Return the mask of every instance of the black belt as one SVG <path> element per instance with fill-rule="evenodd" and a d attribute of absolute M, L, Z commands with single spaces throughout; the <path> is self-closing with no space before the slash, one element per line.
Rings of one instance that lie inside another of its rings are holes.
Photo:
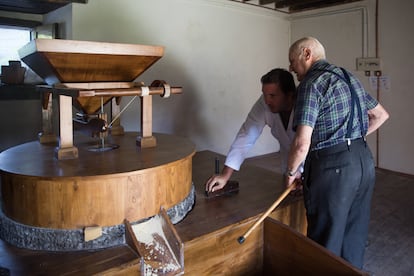
<path fill-rule="evenodd" d="M 366 145 L 366 141 L 365 137 L 361 137 L 353 140 L 348 139 L 344 142 L 325 148 L 317 150 L 311 151 L 310 154 L 311 157 L 325 156 L 329 155 L 348 150 L 357 145 Z"/>

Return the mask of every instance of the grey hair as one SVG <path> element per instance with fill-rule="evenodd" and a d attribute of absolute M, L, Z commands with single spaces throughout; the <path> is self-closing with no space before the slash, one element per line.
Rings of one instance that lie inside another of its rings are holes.
<path fill-rule="evenodd" d="M 293 53 L 300 54 L 301 52 L 304 48 L 308 48 L 310 49 L 315 60 L 325 59 L 326 57 L 325 50 L 323 46 L 316 38 L 312 37 L 305 37 L 298 40 L 292 44 L 289 50 L 290 53 Z"/>

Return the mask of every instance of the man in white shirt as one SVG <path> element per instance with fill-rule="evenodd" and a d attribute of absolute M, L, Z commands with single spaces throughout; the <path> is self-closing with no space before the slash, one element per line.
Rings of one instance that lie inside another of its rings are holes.
<path fill-rule="evenodd" d="M 284 69 L 277 68 L 270 71 L 261 78 L 262 88 L 262 94 L 253 106 L 230 148 L 221 174 L 211 176 L 207 181 L 205 186 L 206 192 L 213 192 L 224 187 L 234 171 L 238 171 L 248 152 L 253 146 L 261 134 L 266 125 L 270 127 L 272 135 L 279 141 L 282 160 L 282 172 L 286 172 L 287 155 L 295 133 L 292 129 L 293 110 L 296 98 L 296 89 L 293 77 L 291 73 Z"/>

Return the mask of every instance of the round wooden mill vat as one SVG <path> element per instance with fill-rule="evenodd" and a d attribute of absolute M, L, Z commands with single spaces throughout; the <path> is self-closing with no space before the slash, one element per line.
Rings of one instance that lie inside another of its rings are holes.
<path fill-rule="evenodd" d="M 75 139 L 79 152 L 79 158 L 70 160 L 57 160 L 53 153 L 56 145 L 47 145 L 34 141 L 11 148 L 0 154 L 2 204 L 1 221 L 1 238 L 19 247 L 42 250 L 76 250 L 102 248 L 124 243 L 124 220 L 136 222 L 158 214 L 161 207 L 165 208 L 173 223 L 180 221 L 192 208 L 194 201 L 194 189 L 192 183 L 192 157 L 195 151 L 194 144 L 184 138 L 163 134 L 155 134 L 158 142 L 157 148 L 140 148 L 134 143 L 138 133 L 125 133 L 125 135 L 111 137 L 110 142 L 119 145 L 117 149 L 99 152 L 87 150 L 95 145 L 96 141 L 82 137 Z M 85 230 L 89 227 L 98 227 L 102 232 L 102 236 L 90 241 L 85 241 Z"/>

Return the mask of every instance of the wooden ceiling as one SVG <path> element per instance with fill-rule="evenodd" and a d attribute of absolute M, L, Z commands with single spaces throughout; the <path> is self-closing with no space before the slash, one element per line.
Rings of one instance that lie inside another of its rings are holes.
<path fill-rule="evenodd" d="M 0 0 L 0 11 L 16 12 L 34 14 L 45 14 L 64 6 L 71 3 L 81 3 L 86 4 L 88 0 Z"/>
<path fill-rule="evenodd" d="M 361 1 L 363 0 L 229 0 L 232 1 L 241 2 L 243 3 L 281 11 L 289 13 L 301 12 L 302 11 L 317 9 L 331 6 L 335 6 L 353 2 Z"/>

